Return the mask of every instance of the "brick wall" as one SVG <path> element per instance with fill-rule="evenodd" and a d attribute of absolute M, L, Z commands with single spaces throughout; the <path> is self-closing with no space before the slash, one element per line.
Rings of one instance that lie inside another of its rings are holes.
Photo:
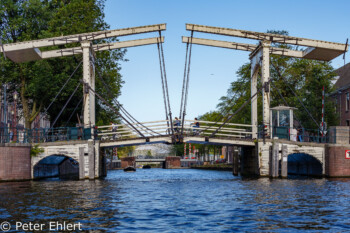
<path fill-rule="evenodd" d="M 31 179 L 31 165 L 30 146 L 0 146 L 0 181 L 20 180 L 24 180 Z"/>
<path fill-rule="evenodd" d="M 350 120 L 350 105 L 348 111 L 346 111 L 346 93 L 349 93 L 350 95 L 350 88 L 347 89 L 342 91 L 340 95 L 339 93 L 336 97 L 337 99 L 337 111 L 339 115 L 340 119 L 340 126 L 347 126 L 346 120 Z"/>
<path fill-rule="evenodd" d="M 350 159 L 346 159 L 345 156 L 345 150 L 350 150 L 350 146 L 346 147 L 347 146 L 342 146 L 328 145 L 326 149 L 326 154 L 325 159 L 326 161 L 325 166 L 325 170 L 326 176 L 331 177 L 350 177 Z"/>
<path fill-rule="evenodd" d="M 167 169 L 176 168 L 180 168 L 181 166 L 181 164 L 180 157 L 174 156 L 176 157 L 166 157 L 165 160 L 165 168 Z"/>
<path fill-rule="evenodd" d="M 130 166 L 134 167 L 135 165 L 135 157 L 124 157 L 126 158 L 121 158 L 121 166 L 122 168 L 126 168 L 126 167 Z"/>

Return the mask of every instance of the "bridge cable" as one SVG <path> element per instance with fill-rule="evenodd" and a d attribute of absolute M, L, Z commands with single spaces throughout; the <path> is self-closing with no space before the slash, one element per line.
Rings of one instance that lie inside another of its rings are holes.
<path fill-rule="evenodd" d="M 71 119 L 74 114 L 78 108 L 81 102 L 83 101 L 84 97 L 82 97 L 78 103 L 70 116 L 65 125 L 66 128 Z"/>
<path fill-rule="evenodd" d="M 98 77 L 101 81 L 102 83 L 105 87 L 108 93 L 109 97 L 109 98 L 113 99 L 114 104 L 116 104 L 119 109 L 125 114 L 125 117 L 129 119 L 132 123 L 137 124 L 147 130 L 145 131 L 150 131 L 156 134 L 161 135 L 160 133 L 154 131 L 143 124 L 141 123 L 132 116 L 113 96 L 111 89 L 108 86 L 102 77 L 101 74 L 98 69 L 95 69 Z M 117 114 L 120 115 L 120 114 L 121 113 Z"/>
<path fill-rule="evenodd" d="M 160 70 L 162 86 L 163 96 L 165 111 L 166 121 L 167 119 L 168 135 L 169 133 L 169 124 L 167 105 L 167 101 L 165 92 L 164 81 L 163 75 L 162 62 L 160 48 L 159 41 L 157 38 L 157 42 L 158 54 L 159 58 Z M 158 38 L 161 39 L 161 38 L 162 37 Z"/>
<path fill-rule="evenodd" d="M 136 128 L 123 116 L 110 104 L 100 95 L 94 90 L 91 87 L 88 83 L 86 83 L 82 80 L 79 81 L 82 82 L 86 88 L 87 88 L 96 96 L 106 105 L 109 107 L 118 115 L 138 133 L 141 137 L 145 138 L 145 136 Z"/>
<path fill-rule="evenodd" d="M 184 70 L 183 83 L 182 88 L 181 103 L 180 108 L 179 119 L 183 118 L 182 117 L 183 102 L 184 96 L 185 85 L 186 75 L 187 67 L 188 51 L 189 44 L 187 41 L 186 45 L 186 49 L 185 62 Z"/>
<path fill-rule="evenodd" d="M 194 31 L 192 29 L 191 34 L 189 50 L 187 72 L 187 77 L 185 90 L 185 94 L 183 110 L 182 124 L 181 131 L 181 135 L 183 135 L 183 131 L 185 119 L 186 113 L 187 103 L 188 93 L 189 85 L 189 81 L 190 67 L 191 63 L 192 45 L 193 33 Z"/>
<path fill-rule="evenodd" d="M 102 77 L 101 74 L 98 69 L 94 69 L 97 71 L 98 77 L 101 81 L 107 90 L 108 93 L 110 98 L 113 99 L 114 104 L 116 104 L 119 109 L 125 114 L 125 117 L 129 119 L 132 123 L 137 124 L 147 130 L 145 131 L 150 131 L 156 134 L 161 135 L 160 133 L 156 132 L 144 125 L 138 121 L 121 105 L 113 96 L 112 92 Z M 118 115 L 120 115 L 119 113 Z"/>
<path fill-rule="evenodd" d="M 140 125 L 141 127 L 145 129 L 145 131 L 150 131 L 156 134 L 161 135 L 160 133 L 154 131 L 143 124 L 141 123 L 132 116 L 118 101 L 114 98 L 111 90 L 102 77 L 102 76 L 98 69 L 95 69 L 98 75 L 97 75 L 100 80 L 107 90 L 108 94 L 109 94 L 109 98 L 113 99 L 114 104 L 116 104 L 119 109 L 124 113 L 126 118 L 127 118 L 134 124 Z M 150 133 L 150 134 L 154 135 L 151 133 Z M 119 113 L 118 115 L 120 115 Z M 95 62 L 94 63 L 95 65 Z"/>
<path fill-rule="evenodd" d="M 52 128 L 54 128 L 54 126 L 61 115 L 65 109 L 72 98 L 74 94 L 75 94 L 78 89 L 80 85 L 80 83 L 78 83 L 78 84 L 73 92 L 70 96 L 68 100 L 67 100 L 65 104 L 59 113 L 56 117 L 51 127 Z"/>
<path fill-rule="evenodd" d="M 45 110 L 44 112 L 36 123 L 35 122 L 34 128 L 38 126 L 37 125 L 40 121 L 47 113 L 50 108 L 57 98 L 61 93 L 70 80 L 74 75 L 78 69 L 81 65 L 83 61 L 81 60 L 79 64 L 78 64 L 73 72 L 70 76 L 66 81 L 54 98 L 49 105 Z"/>
<path fill-rule="evenodd" d="M 211 124 L 213 125 L 207 126 L 207 127 L 202 129 L 201 131 L 204 131 L 209 129 L 213 127 L 225 118 L 225 115 L 226 117 L 233 106 L 230 106 L 230 105 L 235 97 L 237 96 L 237 92 L 229 101 L 229 106 L 226 106 L 224 109 L 224 113 L 220 115 L 215 119 L 215 123 Z"/>
<path fill-rule="evenodd" d="M 233 114 L 230 114 L 228 118 L 224 121 L 224 123 L 219 126 L 209 137 L 211 137 L 215 136 L 216 133 L 229 121 L 239 112 L 256 96 L 263 88 L 270 83 L 271 79 L 269 79 L 262 87 L 257 90 L 257 92 L 253 95 L 240 106 L 240 108 L 236 110 Z"/>
<path fill-rule="evenodd" d="M 172 120 L 172 115 L 170 101 L 168 87 L 167 77 L 166 75 L 165 62 L 163 49 L 163 45 L 164 44 L 160 43 L 161 54 L 163 67 L 164 80 L 165 88 L 167 99 L 168 105 L 168 109 L 170 121 L 170 123 L 172 134 L 174 134 L 174 132 Z M 159 36 L 161 39 L 161 32 L 159 29 Z"/>

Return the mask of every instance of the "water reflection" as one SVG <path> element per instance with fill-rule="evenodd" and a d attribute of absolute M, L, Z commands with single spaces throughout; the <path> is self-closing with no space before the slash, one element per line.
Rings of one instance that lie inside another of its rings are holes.
<path fill-rule="evenodd" d="M 279 180 L 259 179 L 242 180 L 228 172 L 189 170 L 191 169 L 176 170 L 150 169 L 152 170 L 139 170 L 134 173 L 125 173 L 121 171 L 110 171 L 106 180 L 84 181 L 43 181 L 0 183 L 0 221 L 8 220 L 13 224 L 17 221 L 41 223 L 46 223 L 50 220 L 75 223 L 82 222 L 84 231 L 95 230 L 114 232 L 156 232 L 160 231 L 171 232 L 186 232 L 209 231 L 229 232 L 236 231 L 306 231 L 350 231 L 350 225 L 347 219 L 350 213 L 350 180 L 310 179 Z"/>

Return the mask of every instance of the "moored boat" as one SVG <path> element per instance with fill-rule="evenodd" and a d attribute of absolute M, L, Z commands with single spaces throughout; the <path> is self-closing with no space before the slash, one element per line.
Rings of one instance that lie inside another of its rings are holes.
<path fill-rule="evenodd" d="M 128 168 L 127 166 L 124 170 L 124 172 L 135 172 L 136 170 L 134 167 L 130 166 Z"/>

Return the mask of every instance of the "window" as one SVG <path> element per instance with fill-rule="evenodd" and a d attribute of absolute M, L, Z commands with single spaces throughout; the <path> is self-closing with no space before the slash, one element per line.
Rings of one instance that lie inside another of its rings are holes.
<path fill-rule="evenodd" d="M 350 120 L 346 120 L 346 125 L 349 126 L 350 126 Z"/>
<path fill-rule="evenodd" d="M 350 99 L 349 93 L 350 92 L 346 93 L 346 111 L 349 111 L 349 107 Z"/>

